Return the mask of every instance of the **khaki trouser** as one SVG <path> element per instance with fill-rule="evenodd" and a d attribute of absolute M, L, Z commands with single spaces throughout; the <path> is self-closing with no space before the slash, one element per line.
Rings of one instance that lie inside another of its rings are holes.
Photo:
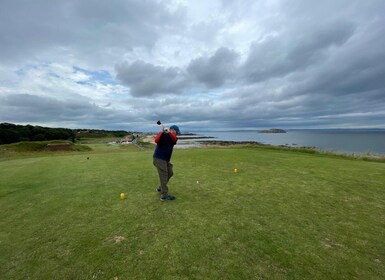
<path fill-rule="evenodd" d="M 173 175 L 173 166 L 171 163 L 164 160 L 153 157 L 153 163 L 154 165 L 157 169 L 159 177 L 161 194 L 162 196 L 166 196 L 168 193 L 168 188 L 167 184 L 170 179 Z"/>

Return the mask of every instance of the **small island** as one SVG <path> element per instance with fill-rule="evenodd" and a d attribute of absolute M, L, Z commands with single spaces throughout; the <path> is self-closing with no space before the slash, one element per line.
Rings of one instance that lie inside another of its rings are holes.
<path fill-rule="evenodd" d="M 261 130 L 260 129 L 259 133 L 286 133 L 286 131 L 282 129 L 275 128 L 271 128 L 273 129 Z"/>

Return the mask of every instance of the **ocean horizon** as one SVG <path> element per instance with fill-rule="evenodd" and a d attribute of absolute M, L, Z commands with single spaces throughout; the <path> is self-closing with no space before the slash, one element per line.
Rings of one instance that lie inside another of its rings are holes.
<path fill-rule="evenodd" d="M 385 154 L 385 129 L 287 129 L 285 133 L 262 133 L 257 130 L 239 130 L 217 131 L 202 131 L 194 133 L 212 138 L 201 139 L 202 141 L 209 140 L 246 142 L 250 141 L 277 146 L 304 147 L 310 147 L 325 151 L 340 153 L 358 153 L 381 154 Z"/>

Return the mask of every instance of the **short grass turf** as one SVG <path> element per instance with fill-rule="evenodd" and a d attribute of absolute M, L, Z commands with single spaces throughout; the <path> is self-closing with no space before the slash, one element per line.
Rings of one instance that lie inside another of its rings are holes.
<path fill-rule="evenodd" d="M 385 164 L 340 158 L 333 156 L 256 148 L 215 148 L 175 150 L 173 158 L 175 176 L 169 181 L 170 192 L 178 198 L 171 202 L 161 202 L 155 188 L 159 185 L 156 171 L 152 164 L 152 150 L 110 149 L 106 152 L 30 156 L 13 158 L 3 158 L 0 163 L 0 279 L 385 279 Z M 127 200 L 119 200 L 120 192 L 126 193 Z"/>

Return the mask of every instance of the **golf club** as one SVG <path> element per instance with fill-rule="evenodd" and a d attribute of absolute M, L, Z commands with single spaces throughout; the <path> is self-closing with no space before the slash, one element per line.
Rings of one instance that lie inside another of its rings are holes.
<path fill-rule="evenodd" d="M 158 120 L 157 123 L 157 125 L 162 125 L 162 130 L 167 132 L 168 130 L 168 129 L 164 127 L 164 126 L 160 120 Z"/>

